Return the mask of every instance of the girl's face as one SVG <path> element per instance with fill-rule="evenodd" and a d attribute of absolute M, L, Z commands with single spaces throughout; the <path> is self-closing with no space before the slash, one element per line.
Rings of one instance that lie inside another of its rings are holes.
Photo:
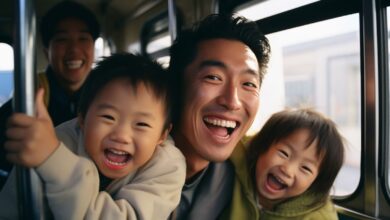
<path fill-rule="evenodd" d="M 309 130 L 305 129 L 299 129 L 287 137 L 271 145 L 271 146 L 265 154 L 259 156 L 256 166 L 256 186 L 259 197 L 259 202 L 263 207 L 268 208 L 272 207 L 273 204 L 280 202 L 292 197 L 300 195 L 308 189 L 316 178 L 318 174 L 321 160 L 316 154 L 317 146 L 317 139 L 307 147 L 307 141 L 309 137 Z"/>

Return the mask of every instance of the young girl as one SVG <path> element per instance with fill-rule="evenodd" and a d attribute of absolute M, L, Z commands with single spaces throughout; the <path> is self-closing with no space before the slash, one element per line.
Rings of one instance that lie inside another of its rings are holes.
<path fill-rule="evenodd" d="M 231 159 L 236 169 L 236 178 L 234 195 L 232 203 L 224 217 L 226 219 L 259 219 L 263 220 L 270 219 L 338 219 L 336 211 L 329 197 L 330 190 L 343 162 L 344 154 L 343 140 L 334 123 L 317 112 L 306 109 L 287 110 L 276 113 L 268 120 L 260 132 L 250 141 L 247 150 L 242 145 L 237 147 Z M 240 194 L 245 196 L 236 196 Z"/>

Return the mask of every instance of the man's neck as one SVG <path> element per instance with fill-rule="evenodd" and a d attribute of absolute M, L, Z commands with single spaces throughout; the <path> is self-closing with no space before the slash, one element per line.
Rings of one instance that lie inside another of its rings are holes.
<path fill-rule="evenodd" d="M 186 159 L 187 170 L 186 177 L 187 180 L 194 176 L 203 170 L 209 165 L 209 161 L 202 158 L 195 150 L 194 152 L 194 147 L 192 147 L 185 137 L 181 134 L 174 133 L 173 136 L 175 143 L 175 145 L 179 148 Z"/>

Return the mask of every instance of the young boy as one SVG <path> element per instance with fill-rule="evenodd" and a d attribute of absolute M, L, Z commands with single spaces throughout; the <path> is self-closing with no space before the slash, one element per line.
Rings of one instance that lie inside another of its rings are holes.
<path fill-rule="evenodd" d="M 264 220 L 299 219 L 338 219 L 336 210 L 329 197 L 330 190 L 337 175 L 343 163 L 344 153 L 343 140 L 334 123 L 317 112 L 307 109 L 284 110 L 274 114 L 265 124 L 261 130 L 249 143 L 248 148 L 238 147 L 235 151 L 231 159 L 235 166 L 237 179 L 240 181 L 235 185 L 236 189 L 245 192 L 246 197 L 232 201 L 229 212 L 221 219 L 260 219 Z"/>
<path fill-rule="evenodd" d="M 5 147 L 8 152 L 7 157 L 12 163 L 34 168 L 45 184 L 45 192 L 52 214 L 57 219 L 166 219 L 179 202 L 181 190 L 185 177 L 185 159 L 169 137 L 166 141 L 170 127 L 170 108 L 172 99 L 169 89 L 168 75 L 161 66 L 142 57 L 129 54 L 116 54 L 101 61 L 91 73 L 86 82 L 79 107 L 79 117 L 60 125 L 55 132 L 42 100 L 43 90 L 37 93 L 37 110 L 36 117 L 29 117 L 23 114 L 14 114 L 9 121 L 7 133 L 8 139 Z M 12 175 L 1 193 L 0 206 L 0 216 L 17 217 L 15 198 L 11 196 L 14 177 Z"/>

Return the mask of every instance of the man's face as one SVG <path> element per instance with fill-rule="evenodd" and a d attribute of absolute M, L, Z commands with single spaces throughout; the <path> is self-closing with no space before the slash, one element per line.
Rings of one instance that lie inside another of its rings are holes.
<path fill-rule="evenodd" d="M 145 164 L 152 156 L 157 146 L 164 141 L 168 134 L 168 129 L 164 129 L 165 117 L 165 106 L 163 100 L 156 98 L 150 88 L 146 87 L 144 83 L 139 83 L 135 89 L 129 81 L 121 79 L 116 79 L 106 85 L 93 100 L 84 119 L 80 118 L 80 124 L 84 134 L 84 142 L 85 150 L 95 163 L 101 173 L 109 178 L 121 178 Z"/>
<path fill-rule="evenodd" d="M 88 28 L 84 22 L 75 18 L 68 18 L 59 22 L 55 34 L 50 41 L 48 47 L 45 52 L 48 58 L 48 60 L 60 85 L 69 92 L 77 91 L 82 85 L 90 71 L 94 60 L 94 41 L 91 35 L 88 31 Z"/>
<path fill-rule="evenodd" d="M 212 39 L 199 43 L 196 57 L 190 65 L 185 69 L 184 78 L 185 97 L 184 98 L 184 106 L 180 124 L 175 135 L 179 140 L 183 140 L 180 147 L 186 156 L 201 158 L 204 160 L 218 162 L 226 160 L 230 155 L 238 142 L 244 135 L 254 120 L 259 104 L 259 69 L 257 60 L 255 54 L 244 44 L 238 41 L 222 39 Z"/>

